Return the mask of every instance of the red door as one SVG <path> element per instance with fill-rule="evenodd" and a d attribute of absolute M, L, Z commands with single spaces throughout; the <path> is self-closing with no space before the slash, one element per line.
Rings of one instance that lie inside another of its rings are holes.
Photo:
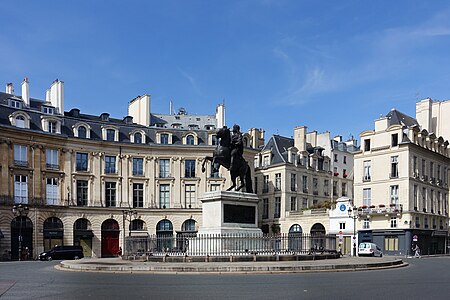
<path fill-rule="evenodd" d="M 119 236 L 120 232 L 118 222 L 112 219 L 110 219 L 103 222 L 102 227 L 102 247 L 101 251 L 102 253 L 102 257 L 115 257 L 119 255 L 119 248 L 120 250 L 119 241 Z"/>

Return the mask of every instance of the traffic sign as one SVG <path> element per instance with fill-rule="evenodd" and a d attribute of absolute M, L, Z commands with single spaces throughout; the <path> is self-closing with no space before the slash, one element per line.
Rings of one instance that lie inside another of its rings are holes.
<path fill-rule="evenodd" d="M 339 231 L 339 235 L 342 235 L 344 233 L 341 231 Z"/>
<path fill-rule="evenodd" d="M 412 239 L 415 243 L 416 242 L 418 241 L 418 236 L 416 235 L 414 235 Z"/>

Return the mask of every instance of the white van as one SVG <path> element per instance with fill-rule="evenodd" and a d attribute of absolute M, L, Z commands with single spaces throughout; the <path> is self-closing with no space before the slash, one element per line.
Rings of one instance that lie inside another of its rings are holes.
<path fill-rule="evenodd" d="M 383 255 L 382 251 L 381 250 L 376 244 L 367 242 L 365 242 L 359 244 L 358 255 L 361 256 L 377 256 L 382 257 Z"/>

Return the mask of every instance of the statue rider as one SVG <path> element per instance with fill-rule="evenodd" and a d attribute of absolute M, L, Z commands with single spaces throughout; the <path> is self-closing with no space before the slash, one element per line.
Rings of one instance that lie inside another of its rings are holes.
<path fill-rule="evenodd" d="M 243 159 L 243 136 L 241 132 L 240 131 L 240 126 L 236 124 L 233 127 L 232 131 L 231 144 L 231 156 L 230 171 L 234 171 L 238 168 L 240 159 Z"/>

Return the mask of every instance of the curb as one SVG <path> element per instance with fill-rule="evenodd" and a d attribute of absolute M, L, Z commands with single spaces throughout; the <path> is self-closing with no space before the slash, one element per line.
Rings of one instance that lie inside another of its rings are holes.
<path fill-rule="evenodd" d="M 186 266 L 186 264 L 136 264 L 132 265 L 128 264 L 99 265 L 94 263 L 88 264 L 71 263 L 70 261 L 63 261 L 54 267 L 60 271 L 91 272 L 124 273 L 173 274 L 274 274 L 297 273 L 332 272 L 346 272 L 376 270 L 405 267 L 409 265 L 400 259 L 397 259 L 389 262 L 350 264 L 310 265 L 271 265 L 255 263 L 248 266 L 239 265 L 235 266 L 229 265 L 219 265 L 215 263 L 208 263 L 204 266 Z"/>

